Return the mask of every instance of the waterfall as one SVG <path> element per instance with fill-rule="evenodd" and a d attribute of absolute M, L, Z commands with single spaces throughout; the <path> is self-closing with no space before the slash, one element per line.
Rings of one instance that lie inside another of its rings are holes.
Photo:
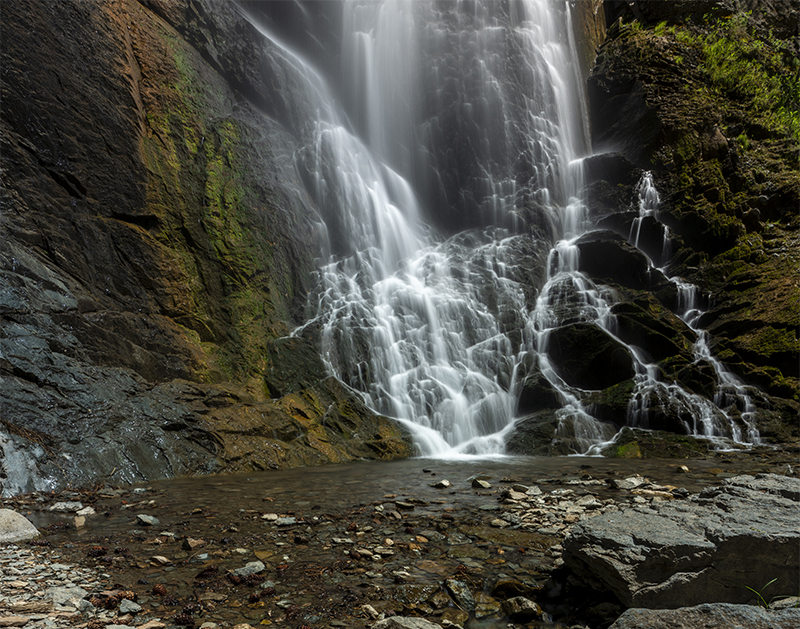
<path fill-rule="evenodd" d="M 519 232 L 536 229 L 551 238 L 563 229 L 576 231 L 582 209 L 576 195 L 582 186 L 578 156 L 586 150 L 585 115 L 565 28 L 546 1 L 452 3 L 348 0 L 343 3 L 342 72 L 344 98 L 351 121 L 396 193 L 384 196 L 375 167 L 352 160 L 351 135 L 343 133 L 336 146 L 313 150 L 313 193 L 318 202 L 335 204 L 342 214 L 335 232 L 349 244 L 321 270 L 321 287 L 315 310 L 322 327 L 323 355 L 333 374 L 363 393 L 372 408 L 409 423 L 421 454 L 445 456 L 504 452 L 504 433 L 513 425 L 516 403 L 515 376 L 522 340 L 518 337 L 531 301 L 518 264 L 530 258 L 529 268 L 541 267 L 550 246 L 545 239 L 532 245 Z M 436 229 L 423 227 L 414 195 L 398 196 L 397 191 L 417 190 Z M 436 208 L 456 208 L 462 215 L 456 230 L 435 214 Z M 467 155 L 453 156 L 453 140 Z M 364 202 L 373 210 L 368 217 L 361 214 Z M 373 239 L 360 238 L 370 224 Z M 456 234 L 447 239 L 441 228 Z"/>
<path fill-rule="evenodd" d="M 663 404 L 681 408 L 679 413 L 691 418 L 691 423 L 687 420 L 684 427 L 688 433 L 707 437 L 712 440 L 724 437 L 736 443 L 759 444 L 760 437 L 753 418 L 755 407 L 751 396 L 745 384 L 712 355 L 709 345 L 708 333 L 698 327 L 702 311 L 697 287 L 677 277 L 667 277 L 677 287 L 678 301 L 678 315 L 698 337 L 692 349 L 696 364 L 701 361 L 711 365 L 716 376 L 717 388 L 712 402 L 698 395 L 686 391 L 677 384 L 667 384 L 659 381 L 657 377 L 637 378 L 636 389 L 628 410 L 628 425 L 647 427 L 648 408 L 653 397 Z M 629 240 L 637 247 L 641 222 L 646 217 L 657 218 L 660 201 L 651 172 L 644 172 L 637 186 L 639 214 L 633 223 Z M 663 224 L 662 261 L 667 262 L 669 231 Z M 735 409 L 738 419 L 727 409 Z M 663 267 L 660 271 L 666 273 Z"/>
<path fill-rule="evenodd" d="M 333 91 L 309 63 L 261 29 L 278 46 L 269 62 L 293 71 L 293 84 L 304 104 L 290 121 L 301 144 L 294 157 L 313 208 L 318 213 L 326 258 L 320 262 L 317 289 L 309 299 L 309 325 L 320 331 L 322 356 L 331 374 L 360 393 L 372 409 L 405 423 L 413 433 L 418 454 L 448 457 L 501 454 L 517 419 L 520 393 L 531 378 L 538 378 L 550 393 L 556 425 L 554 438 L 567 452 L 594 453 L 614 438 L 617 427 L 594 416 L 590 392 L 568 381 L 554 355 L 553 336 L 566 325 L 579 324 L 606 336 L 629 356 L 633 391 L 625 420 L 630 425 L 647 427 L 654 407 L 673 409 L 687 433 L 757 442 L 750 400 L 739 381 L 711 356 L 705 333 L 696 328 L 696 294 L 674 279 L 687 301 L 682 317 L 697 335 L 695 358 L 713 364 L 719 386 L 714 402 L 662 380 L 661 371 L 644 350 L 621 340 L 612 310 L 620 296 L 581 273 L 578 240 L 591 228 L 583 199 L 583 157 L 588 151 L 587 119 L 571 33 L 569 3 L 544 0 L 480 1 L 343 0 L 340 68 Z M 637 188 L 639 211 L 628 238 L 638 248 L 642 220 L 657 220 L 659 197 L 651 175 L 646 172 Z M 663 226 L 663 241 L 654 264 L 666 264 L 669 254 L 669 231 Z M 732 404 L 739 405 L 746 435 L 724 409 Z"/>

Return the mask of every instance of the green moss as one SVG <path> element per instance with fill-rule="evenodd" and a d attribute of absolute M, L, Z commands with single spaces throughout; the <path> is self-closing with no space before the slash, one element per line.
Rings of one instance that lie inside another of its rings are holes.
<path fill-rule="evenodd" d="M 615 448 L 613 451 L 612 451 L 605 455 L 612 458 L 642 458 L 642 453 L 638 443 L 633 442 Z"/>

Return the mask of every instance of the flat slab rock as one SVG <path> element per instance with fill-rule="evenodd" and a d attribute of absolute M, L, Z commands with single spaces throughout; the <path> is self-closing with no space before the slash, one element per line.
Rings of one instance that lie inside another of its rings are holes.
<path fill-rule="evenodd" d="M 800 625 L 800 609 L 769 610 L 749 605 L 736 605 L 724 603 L 718 603 L 671 610 L 630 609 L 623 613 L 609 629 L 696 629 L 701 627 L 705 629 L 797 629 Z"/>
<path fill-rule="evenodd" d="M 596 587 L 613 591 L 623 604 L 631 608 L 672 609 L 708 603 L 747 603 L 757 597 L 748 587 L 758 591 L 775 578 L 766 595 L 791 595 L 800 590 L 800 562 L 797 551 L 800 546 L 800 528 L 797 524 L 800 513 L 800 479 L 770 474 L 734 477 L 685 500 L 633 507 L 596 516 L 578 524 L 564 542 L 563 561 L 580 576 Z"/>

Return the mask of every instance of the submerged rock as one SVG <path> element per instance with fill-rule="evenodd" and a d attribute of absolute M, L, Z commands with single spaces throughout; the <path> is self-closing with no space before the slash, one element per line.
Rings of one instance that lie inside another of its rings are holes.
<path fill-rule="evenodd" d="M 796 518 L 799 506 L 800 479 L 767 474 L 733 477 L 686 500 L 629 508 L 596 516 L 576 525 L 565 541 L 563 558 L 566 564 L 591 584 L 611 591 L 628 607 L 671 608 L 710 602 L 745 603 L 754 597 L 751 589 L 775 579 L 787 593 L 800 589 L 796 550 L 800 541 Z"/>

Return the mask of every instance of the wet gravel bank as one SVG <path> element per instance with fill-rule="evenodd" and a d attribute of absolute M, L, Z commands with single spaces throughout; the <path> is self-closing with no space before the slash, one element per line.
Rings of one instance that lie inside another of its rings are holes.
<path fill-rule="evenodd" d="M 202 627 L 271 626 L 292 628 L 369 627 L 380 617 L 415 616 L 446 626 L 482 629 L 513 627 L 607 627 L 624 609 L 612 596 L 588 589 L 568 571 L 561 560 L 562 540 L 577 522 L 635 503 L 682 499 L 698 489 L 730 475 L 763 471 L 792 473 L 796 453 L 765 450 L 746 453 L 719 453 L 704 461 L 619 462 L 600 459 L 563 459 L 560 470 L 500 462 L 466 466 L 411 460 L 400 466 L 356 468 L 357 479 L 350 478 L 351 467 L 236 478 L 196 479 L 122 488 L 104 486 L 58 494 L 30 494 L 4 500 L 4 506 L 28 516 L 43 531 L 40 540 L 1 547 L 0 626 L 47 627 Z"/>

